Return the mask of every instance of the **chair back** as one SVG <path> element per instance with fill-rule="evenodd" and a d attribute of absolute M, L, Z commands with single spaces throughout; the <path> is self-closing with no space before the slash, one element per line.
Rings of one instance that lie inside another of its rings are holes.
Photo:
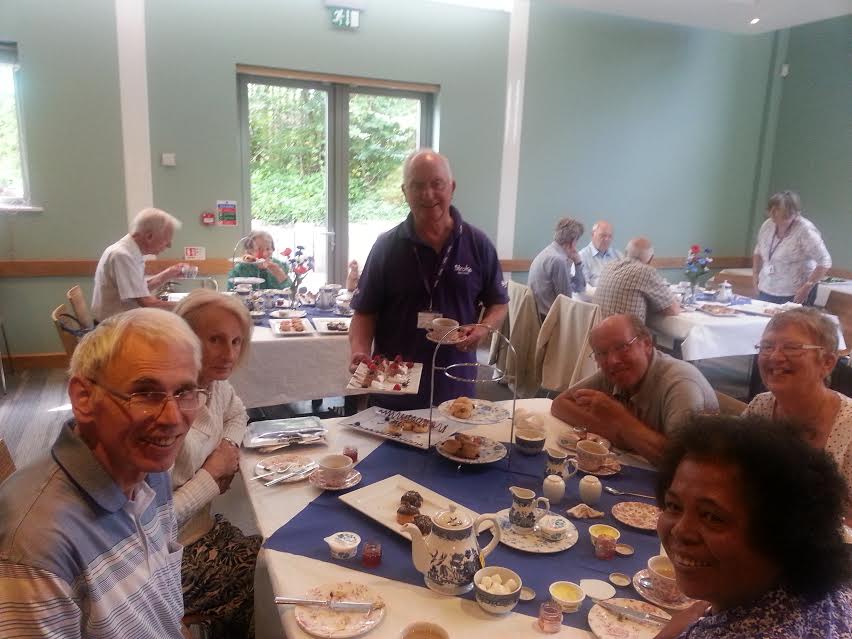
<path fill-rule="evenodd" d="M 0 437 L 0 485 L 16 470 L 16 467 L 9 450 L 4 440 Z"/>
<path fill-rule="evenodd" d="M 507 291 L 509 298 L 507 314 L 500 331 L 509 341 L 514 349 L 514 357 L 505 340 L 495 333 L 492 338 L 489 360 L 508 375 L 508 385 L 515 390 L 518 398 L 534 397 L 539 389 L 541 381 L 535 363 L 537 341 L 541 326 L 541 322 L 532 290 L 527 286 L 508 280 Z"/>
<path fill-rule="evenodd" d="M 69 313 L 66 304 L 60 304 L 51 314 L 51 318 L 53 322 L 63 346 L 69 358 L 72 356 L 79 339 L 78 333 L 81 326 L 75 316 Z"/>
<path fill-rule="evenodd" d="M 589 342 L 589 333 L 601 320 L 600 306 L 559 294 L 547 315 L 540 331 L 536 349 L 536 365 L 541 369 L 541 385 L 544 389 L 560 392 L 595 372 L 598 366 L 591 356 L 591 348 Z"/>
<path fill-rule="evenodd" d="M 722 415 L 739 416 L 744 412 L 748 405 L 732 396 L 726 394 L 719 391 L 715 391 L 719 406 L 719 413 Z"/>
<path fill-rule="evenodd" d="M 85 298 L 79 285 L 76 285 L 67 291 L 67 298 L 73 312 L 74 317 L 79 321 L 81 328 L 90 329 L 94 328 L 94 320 Z"/>
<path fill-rule="evenodd" d="M 847 349 L 852 348 L 852 294 L 847 293 L 840 291 L 832 290 L 827 299 L 824 307 L 825 311 L 838 317 L 841 329 Z"/>

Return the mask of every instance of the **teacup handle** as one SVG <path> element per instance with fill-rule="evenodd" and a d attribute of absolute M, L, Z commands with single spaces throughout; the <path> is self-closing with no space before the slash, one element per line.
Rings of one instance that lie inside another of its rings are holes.
<path fill-rule="evenodd" d="M 483 559 L 491 553 L 500 541 L 501 535 L 500 525 L 496 514 L 483 514 L 478 517 L 474 524 L 474 528 L 475 534 L 478 534 L 481 523 L 485 521 L 492 521 L 492 526 L 490 530 L 493 536 L 492 541 L 480 550 L 480 557 Z"/>
<path fill-rule="evenodd" d="M 536 512 L 535 507 L 542 508 L 546 512 L 538 514 L 535 518 L 537 522 L 544 514 L 550 510 L 550 503 L 548 498 L 541 496 L 543 497 L 537 497 L 534 502 L 534 514 Z M 545 504 L 542 506 L 538 505 L 541 503 Z"/>
<path fill-rule="evenodd" d="M 576 458 L 568 458 L 565 463 L 563 474 L 563 479 L 567 480 L 571 477 L 577 472 L 578 468 L 578 462 Z"/>

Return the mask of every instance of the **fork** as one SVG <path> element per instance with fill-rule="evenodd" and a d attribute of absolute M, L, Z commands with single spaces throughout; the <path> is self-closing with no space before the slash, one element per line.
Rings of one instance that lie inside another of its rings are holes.
<path fill-rule="evenodd" d="M 270 486 L 275 485 L 285 480 L 291 479 L 300 478 L 309 474 L 318 468 L 318 464 L 316 462 L 312 462 L 297 471 L 288 473 L 264 483 L 264 486 Z"/>
<path fill-rule="evenodd" d="M 605 490 L 609 493 L 615 495 L 625 495 L 639 497 L 649 499 L 656 499 L 655 497 L 650 495 L 632 492 L 627 491 L 623 491 L 613 488 L 609 486 L 605 486 Z"/>
<path fill-rule="evenodd" d="M 269 467 L 263 466 L 264 470 L 271 471 L 262 474 L 256 475 L 249 480 L 251 481 L 267 477 L 273 475 L 286 472 L 293 468 L 296 464 L 293 462 L 284 465 L 280 467 L 276 467 L 273 471 Z"/>

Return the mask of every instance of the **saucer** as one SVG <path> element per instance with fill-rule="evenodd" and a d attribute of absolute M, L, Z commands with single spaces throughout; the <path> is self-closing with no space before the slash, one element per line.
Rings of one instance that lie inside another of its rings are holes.
<path fill-rule="evenodd" d="M 578 470 L 586 474 L 593 475 L 600 477 L 605 477 L 614 475 L 621 471 L 621 464 L 616 462 L 616 466 L 607 466 L 600 468 L 596 470 L 588 470 L 584 468 L 578 464 Z"/>
<path fill-rule="evenodd" d="M 310 475 L 309 480 L 314 486 L 323 490 L 341 490 L 353 487 L 360 483 L 362 476 L 360 472 L 354 469 L 350 471 L 342 484 L 330 485 L 326 481 L 322 470 L 318 469 Z"/>
<path fill-rule="evenodd" d="M 646 587 L 641 584 L 641 580 L 649 579 L 649 569 L 642 569 L 633 576 L 632 582 L 634 587 L 638 594 L 649 602 L 653 604 L 670 610 L 679 611 L 687 609 L 696 601 L 682 594 L 678 598 L 671 600 L 664 599 L 657 595 L 653 589 Z"/>

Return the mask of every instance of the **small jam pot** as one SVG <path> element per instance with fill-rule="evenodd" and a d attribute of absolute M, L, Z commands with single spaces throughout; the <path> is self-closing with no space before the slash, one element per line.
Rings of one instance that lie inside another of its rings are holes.
<path fill-rule="evenodd" d="M 566 518 L 558 515 L 548 515 L 541 518 L 538 524 L 540 533 L 542 537 L 550 541 L 557 541 L 563 538 L 568 530 L 569 524 Z"/>
<path fill-rule="evenodd" d="M 329 547 L 332 559 L 350 559 L 356 556 L 359 545 L 361 540 L 360 536 L 353 532 L 338 532 L 328 537 L 324 538 Z"/>

